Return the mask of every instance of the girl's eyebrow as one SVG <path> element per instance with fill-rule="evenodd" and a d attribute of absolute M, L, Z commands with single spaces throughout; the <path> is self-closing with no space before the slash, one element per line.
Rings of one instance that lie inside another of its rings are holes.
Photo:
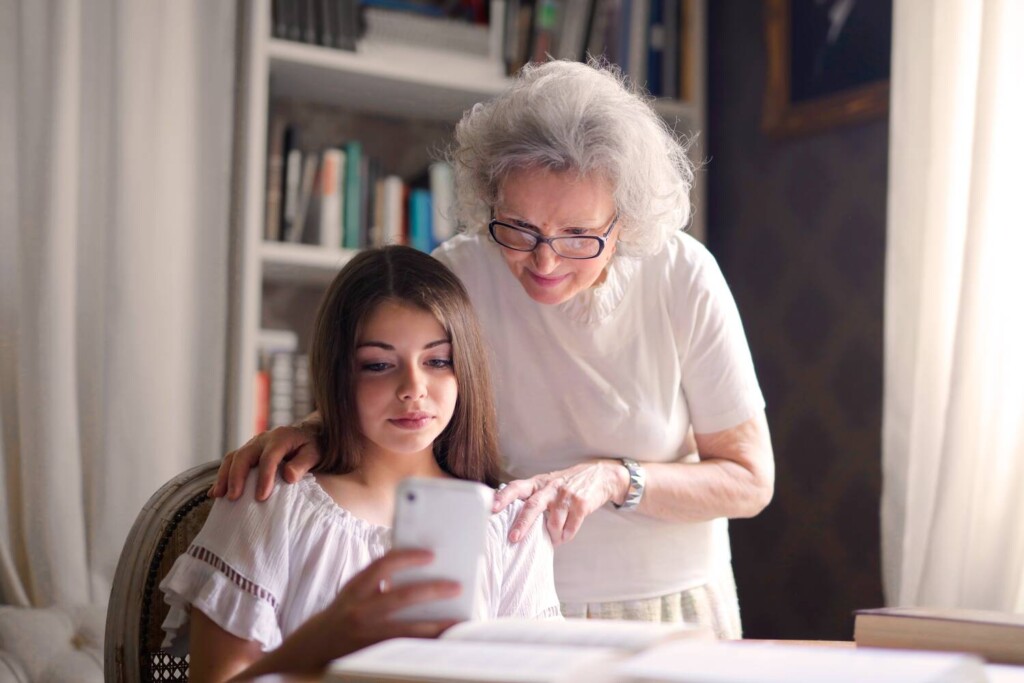
<path fill-rule="evenodd" d="M 396 350 L 394 346 L 385 342 L 371 340 L 371 341 L 362 342 L 357 345 L 357 348 L 372 347 L 390 351 Z M 445 338 L 430 342 L 423 347 L 425 349 L 430 349 L 445 344 L 451 344 L 450 339 Z"/>

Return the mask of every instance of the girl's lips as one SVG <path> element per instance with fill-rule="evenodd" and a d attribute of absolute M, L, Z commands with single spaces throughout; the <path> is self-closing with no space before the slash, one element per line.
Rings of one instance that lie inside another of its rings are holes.
<path fill-rule="evenodd" d="M 552 287 L 556 286 L 565 280 L 568 276 L 564 275 L 553 277 L 547 277 L 541 276 L 531 271 L 527 270 L 527 271 L 535 283 L 542 287 Z"/>
<path fill-rule="evenodd" d="M 423 429 L 432 419 L 432 417 L 428 415 L 422 415 L 420 416 L 413 416 L 389 419 L 389 422 L 402 429 L 413 430 Z"/>

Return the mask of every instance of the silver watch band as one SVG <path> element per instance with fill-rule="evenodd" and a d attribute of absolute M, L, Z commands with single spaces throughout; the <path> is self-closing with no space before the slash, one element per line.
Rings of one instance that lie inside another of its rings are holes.
<path fill-rule="evenodd" d="M 621 510 L 633 510 L 638 507 L 642 498 L 644 491 L 646 475 L 644 467 L 637 461 L 631 458 L 622 458 L 621 461 L 623 465 L 627 470 L 629 474 L 629 488 L 623 504 L 619 505 L 614 503 L 615 507 Z"/>

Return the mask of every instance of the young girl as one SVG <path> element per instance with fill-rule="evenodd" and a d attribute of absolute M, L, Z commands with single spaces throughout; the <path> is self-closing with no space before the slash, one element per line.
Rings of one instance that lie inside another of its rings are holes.
<path fill-rule="evenodd" d="M 440 262 L 410 248 L 394 246 L 360 253 L 341 271 L 328 290 L 318 312 L 310 353 L 315 402 L 323 419 L 322 460 L 317 472 L 294 486 L 281 486 L 266 504 L 254 502 L 255 472 L 249 476 L 245 495 L 236 502 L 217 500 L 203 529 L 160 585 L 172 609 L 164 624 L 169 640 L 178 647 L 190 631 L 191 680 L 223 680 L 245 670 L 246 675 L 314 669 L 357 648 L 397 635 L 433 637 L 452 624 L 444 622 L 409 623 L 389 620 L 390 613 L 410 603 L 453 596 L 460 588 L 440 581 L 389 589 L 389 579 L 394 570 L 430 561 L 429 552 L 389 551 L 395 485 L 404 477 L 453 477 L 496 485 L 499 471 L 495 441 L 495 418 L 485 351 L 467 293 L 457 278 Z M 542 525 L 534 525 L 526 541 L 512 546 L 506 540 L 519 507 L 490 518 L 481 616 L 551 617 L 560 615 L 552 577 L 552 547 Z"/>

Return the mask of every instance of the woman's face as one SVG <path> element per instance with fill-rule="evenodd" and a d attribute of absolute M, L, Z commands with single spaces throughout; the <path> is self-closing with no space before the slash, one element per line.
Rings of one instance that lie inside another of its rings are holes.
<path fill-rule="evenodd" d="M 452 345 L 445 330 L 432 313 L 413 306 L 392 302 L 383 302 L 365 319 L 359 334 L 355 356 L 355 395 L 361 430 L 367 441 L 367 453 L 371 455 L 422 455 L 432 457 L 432 444 L 452 419 L 458 395 L 458 386 L 452 363 Z"/>
<path fill-rule="evenodd" d="M 509 175 L 502 184 L 499 204 L 495 208 L 495 218 L 511 225 L 528 229 L 546 237 L 577 235 L 603 235 L 616 215 L 611 186 L 604 178 L 595 175 L 582 177 L 572 172 L 561 172 L 540 169 L 519 171 Z M 608 238 L 604 249 L 597 258 L 581 260 L 560 257 L 546 244 L 540 243 L 533 252 L 523 252 L 501 247 L 504 260 L 527 294 L 538 303 L 553 305 L 568 301 L 580 292 L 603 281 L 605 270 L 616 248 L 619 227 L 615 226 Z"/>

